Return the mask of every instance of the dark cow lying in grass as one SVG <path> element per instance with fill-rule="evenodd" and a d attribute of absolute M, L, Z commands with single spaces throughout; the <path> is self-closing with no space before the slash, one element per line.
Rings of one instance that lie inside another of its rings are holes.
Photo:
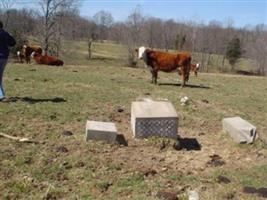
<path fill-rule="evenodd" d="M 36 62 L 37 64 L 41 64 L 55 66 L 63 66 L 64 62 L 61 60 L 57 58 L 52 56 L 42 55 L 38 53 L 34 52 L 33 52 L 31 56 Z"/>
<path fill-rule="evenodd" d="M 153 83 L 157 84 L 157 80 L 158 74 L 159 71 L 168 72 L 172 72 L 178 69 L 178 73 L 182 76 L 182 87 L 185 86 L 186 82 L 188 82 L 189 78 L 190 71 L 191 65 L 191 56 L 189 53 L 185 52 L 175 54 L 164 52 L 156 51 L 149 49 L 144 48 L 146 47 L 141 47 L 135 51 L 138 53 L 138 59 L 143 59 L 146 65 L 149 69 L 152 75 L 152 83 Z"/>

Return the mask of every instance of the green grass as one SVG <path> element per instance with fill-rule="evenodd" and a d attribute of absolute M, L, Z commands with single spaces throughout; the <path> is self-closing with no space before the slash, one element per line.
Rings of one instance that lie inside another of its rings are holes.
<path fill-rule="evenodd" d="M 61 55 L 61 56 L 65 63 L 73 65 L 95 65 L 102 64 L 100 65 L 111 66 L 126 65 L 127 49 L 125 46 L 112 43 L 102 43 L 94 42 L 92 45 L 92 59 L 88 60 L 88 46 L 87 42 L 83 41 L 77 42 L 74 43 L 70 41 L 66 41 L 63 46 L 63 51 Z"/>
<path fill-rule="evenodd" d="M 92 42 L 92 59 L 88 60 L 88 45 L 87 41 L 64 41 L 61 49 L 60 58 L 63 59 L 65 64 L 72 65 L 85 65 L 89 66 L 91 65 L 114 66 L 127 66 L 127 60 L 128 52 L 127 47 L 121 44 L 117 44 L 111 41 L 97 42 Z M 214 54 L 210 54 L 210 59 L 207 64 L 208 54 L 205 53 L 203 54 L 199 52 L 192 52 L 192 63 L 201 63 L 205 65 L 200 67 L 200 71 L 205 72 L 226 72 L 231 73 L 231 66 L 226 58 L 224 61 L 224 65 L 222 68 L 223 57 L 222 55 Z M 257 73 L 258 64 L 253 60 L 245 58 L 240 58 L 235 65 L 234 70 L 241 70 L 249 72 Z M 40 45 L 36 38 L 30 38 L 32 45 Z M 143 63 L 139 61 L 138 64 L 139 67 L 143 66 Z M 176 52 L 176 50 L 170 50 L 170 52 Z"/>
<path fill-rule="evenodd" d="M 200 68 L 200 71 L 205 72 L 226 72 L 231 73 L 231 66 L 227 59 L 224 60 L 224 64 L 222 64 L 223 62 L 223 56 L 221 55 L 216 54 L 212 54 L 211 53 L 209 62 L 207 63 L 208 58 L 208 54 L 202 54 L 204 55 L 203 57 L 201 53 L 192 53 L 193 64 L 199 62 L 200 64 L 202 60 L 205 65 L 205 66 Z M 234 70 L 241 70 L 249 72 L 252 72 L 256 73 L 257 71 L 257 62 L 256 62 L 253 60 L 245 58 L 241 58 L 239 59 L 238 59 L 234 67 Z"/>
<path fill-rule="evenodd" d="M 261 138 L 266 136 L 267 126 L 267 79 L 263 77 L 249 77 L 232 75 L 200 73 L 198 78 L 191 76 L 189 83 L 191 87 L 181 88 L 175 84 L 180 83 L 177 73 L 166 74 L 159 73 L 159 85 L 150 84 L 150 73 L 144 68 L 126 68 L 122 58 L 125 53 L 123 46 L 106 43 L 94 43 L 94 60 L 86 60 L 86 42 L 79 42 L 75 43 L 67 42 L 66 47 L 74 46 L 73 51 L 66 50 L 63 54 L 64 60 L 67 64 L 63 68 L 36 65 L 16 64 L 9 63 L 5 72 L 4 81 L 7 97 L 16 97 L 14 102 L 0 102 L 0 132 L 21 137 L 28 137 L 41 142 L 37 144 L 24 144 L 2 138 L 0 140 L 0 198 L 13 199 L 41 199 L 46 196 L 69 199 L 136 199 L 156 199 L 155 194 L 158 190 L 179 191 L 179 187 L 188 186 L 199 191 L 202 199 L 214 199 L 213 193 L 217 199 L 224 199 L 228 195 L 234 194 L 243 199 L 255 199 L 253 195 L 242 194 L 242 186 L 266 187 L 267 149 L 265 144 L 258 140 L 255 144 L 247 146 L 236 145 L 229 136 L 221 131 L 221 121 L 224 117 L 241 116 L 257 126 Z M 153 99 L 169 99 L 173 104 L 179 115 L 179 134 L 183 137 L 196 138 L 202 146 L 202 151 L 176 151 L 172 149 L 172 143 L 162 150 L 159 149 L 162 139 L 152 138 L 148 140 L 133 140 L 130 125 L 130 103 L 146 93 L 150 93 Z M 85 123 L 87 119 L 115 122 L 119 133 L 124 135 L 129 143 L 129 147 L 120 147 L 99 142 L 84 142 Z M 217 168 L 205 166 L 210 156 L 217 153 L 227 162 L 224 166 Z M 231 179 L 231 184 L 223 185 L 216 182 L 216 176 L 223 174 Z M 155 169 L 157 174 L 145 177 L 141 170 Z M 180 98 L 186 95 L 191 100 L 187 106 L 181 106 Z M 73 132 L 73 136 L 67 137 L 62 135 L 63 130 L 69 130 Z M 56 98 L 62 98 L 64 102 L 52 102 Z M 63 145 L 68 152 L 62 152 L 58 150 Z M 125 109 L 122 113 L 117 112 L 118 107 Z M 180 195 L 184 197 L 187 191 L 183 191 Z M 207 99 L 208 103 L 202 102 Z"/>

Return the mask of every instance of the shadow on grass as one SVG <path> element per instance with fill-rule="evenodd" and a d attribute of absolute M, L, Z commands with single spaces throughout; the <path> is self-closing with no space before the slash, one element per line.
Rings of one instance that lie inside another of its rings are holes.
<path fill-rule="evenodd" d="M 202 85 L 198 85 L 186 84 L 185 87 L 196 88 L 206 89 L 210 89 L 210 87 L 209 86 L 205 86 L 201 84 Z M 162 85 L 173 86 L 181 86 L 181 83 L 158 83 L 158 85 Z"/>
<path fill-rule="evenodd" d="M 116 138 L 116 143 L 119 144 L 117 145 L 128 146 L 128 143 L 123 134 L 118 134 Z"/>
<path fill-rule="evenodd" d="M 186 149 L 187 151 L 196 150 L 201 150 L 201 146 L 197 140 L 196 138 L 180 138 L 178 139 L 179 143 L 181 149 Z"/>
<path fill-rule="evenodd" d="M 115 58 L 101 57 L 93 57 L 90 59 L 88 60 L 95 61 L 103 61 L 107 62 L 108 61 L 112 61 L 117 60 Z"/>
<path fill-rule="evenodd" d="M 58 103 L 66 102 L 66 100 L 64 98 L 58 97 L 53 98 L 49 99 L 50 98 L 37 99 L 30 97 L 10 97 L 6 99 L 4 100 L 6 101 L 2 101 L 7 103 L 14 102 L 19 102 L 17 101 L 25 102 L 30 104 L 41 103 L 47 102 Z"/>

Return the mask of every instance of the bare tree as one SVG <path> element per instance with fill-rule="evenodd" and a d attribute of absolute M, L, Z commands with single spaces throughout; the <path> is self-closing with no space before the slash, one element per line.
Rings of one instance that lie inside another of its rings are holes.
<path fill-rule="evenodd" d="M 256 72 L 260 75 L 267 75 L 267 33 L 265 29 L 266 27 L 263 25 L 260 25 L 256 26 L 253 32 L 253 36 L 251 37 L 249 42 L 247 43 L 246 50 L 247 48 L 246 55 L 249 57 L 257 61 L 257 67 Z"/>
<path fill-rule="evenodd" d="M 92 22 L 93 23 L 89 23 L 86 25 L 87 29 L 86 27 L 87 31 L 87 36 L 88 52 L 88 59 L 91 59 L 92 57 L 92 50 L 93 42 L 96 38 L 95 34 L 97 26 L 96 24 Z"/>
<path fill-rule="evenodd" d="M 16 0 L 1 0 L 0 3 L 0 8 L 1 8 L 5 11 L 4 20 L 4 25 L 7 26 L 8 24 L 9 19 L 10 15 L 10 10 L 12 7 L 16 2 Z"/>
<path fill-rule="evenodd" d="M 164 35 L 160 34 L 159 34 L 163 29 L 163 27 L 162 20 L 157 18 L 151 17 L 145 21 L 145 26 L 146 28 L 144 32 L 145 32 L 144 37 L 145 35 L 145 41 L 148 45 L 151 48 L 160 47 L 162 46 L 162 42 L 163 38 L 161 37 Z"/>
<path fill-rule="evenodd" d="M 100 11 L 96 13 L 93 18 L 94 18 L 95 23 L 98 25 L 109 27 L 111 24 L 112 26 L 113 21 L 114 21 L 112 16 L 111 13 L 110 13 L 106 11 Z"/>
<path fill-rule="evenodd" d="M 117 43 L 122 43 L 123 41 L 124 34 L 125 28 L 125 24 L 121 22 L 117 23 L 116 23 L 111 26 L 110 30 L 109 39 L 115 41 Z"/>
<path fill-rule="evenodd" d="M 49 49 L 50 41 L 51 37 L 55 34 L 55 25 L 57 24 L 60 11 L 69 9 L 76 5 L 74 0 L 40 0 L 39 3 L 41 7 L 43 16 L 44 16 L 44 42 L 43 40 L 44 46 L 44 51 L 47 56 L 47 54 Z"/>
<path fill-rule="evenodd" d="M 92 38 L 88 38 L 88 59 L 91 59 L 92 57 L 92 40 L 93 42 Z"/>
<path fill-rule="evenodd" d="M 98 25 L 99 37 L 102 43 L 104 38 L 108 38 L 108 30 L 111 25 L 112 25 L 114 20 L 111 14 L 112 13 L 110 13 L 106 11 L 100 11 L 96 13 L 93 18 L 95 23 Z"/>
<path fill-rule="evenodd" d="M 136 7 L 134 11 L 128 17 L 126 24 L 130 33 L 130 35 L 135 46 L 136 45 L 141 43 L 141 33 L 145 20 L 145 19 L 142 14 L 141 9 L 140 7 Z"/>
<path fill-rule="evenodd" d="M 175 22 L 173 20 L 170 20 L 166 21 L 163 25 L 163 35 L 164 47 L 167 52 L 170 48 L 172 48 L 175 43 L 174 40 L 175 42 L 176 32 L 177 34 L 176 26 Z"/>
<path fill-rule="evenodd" d="M 7 9 L 11 8 L 14 4 L 15 4 L 16 0 L 1 0 L 0 4 L 2 8 Z"/>
<path fill-rule="evenodd" d="M 0 19 L 4 21 L 3 19 L 6 19 L 7 13 L 8 12 L 9 19 L 7 25 L 6 23 L 5 29 L 15 38 L 16 42 L 16 44 L 11 50 L 12 53 L 15 54 L 19 51 L 24 44 L 27 43 L 27 37 L 30 35 L 34 35 L 34 31 L 36 28 L 36 13 L 32 10 L 25 9 L 19 10 L 14 9 L 10 9 L 3 12 L 0 12 Z"/>
<path fill-rule="evenodd" d="M 128 65 L 131 66 L 136 66 L 135 56 L 135 52 L 134 49 L 139 45 L 141 45 L 142 41 L 142 30 L 144 27 L 145 18 L 143 16 L 141 12 L 141 8 L 139 6 L 137 7 L 136 7 L 134 11 L 129 15 L 127 20 L 126 21 L 126 27 L 124 40 L 125 40 L 128 50 Z"/>

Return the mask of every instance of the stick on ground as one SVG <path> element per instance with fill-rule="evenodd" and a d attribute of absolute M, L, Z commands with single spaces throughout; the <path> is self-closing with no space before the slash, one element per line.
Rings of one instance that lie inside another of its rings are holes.
<path fill-rule="evenodd" d="M 0 137 L 3 137 L 13 140 L 20 142 L 29 143 L 39 143 L 36 141 L 32 140 L 28 138 L 25 138 L 17 137 L 5 134 L 0 132 Z"/>

